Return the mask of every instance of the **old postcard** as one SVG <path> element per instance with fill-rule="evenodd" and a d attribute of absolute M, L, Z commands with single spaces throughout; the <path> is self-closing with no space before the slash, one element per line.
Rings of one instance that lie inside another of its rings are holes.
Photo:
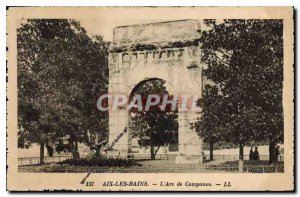
<path fill-rule="evenodd" d="M 293 7 L 8 7 L 7 12 L 7 99 L 7 190 L 12 191 L 52 191 L 57 190 L 92 191 L 294 191 L 294 12 Z"/>

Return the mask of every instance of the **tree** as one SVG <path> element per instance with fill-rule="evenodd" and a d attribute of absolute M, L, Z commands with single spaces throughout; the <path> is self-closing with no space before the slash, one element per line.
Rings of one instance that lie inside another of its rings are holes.
<path fill-rule="evenodd" d="M 151 158 L 153 161 L 160 147 L 166 144 L 174 143 L 178 142 L 178 124 L 177 120 L 178 116 L 176 111 L 168 110 L 168 106 L 165 110 L 161 110 L 160 106 L 162 101 L 160 98 L 160 103 L 156 105 L 151 107 L 149 111 L 145 110 L 138 110 L 137 108 L 133 108 L 131 112 L 131 124 L 132 136 L 138 138 L 138 141 L 141 146 L 150 146 Z M 133 97 L 138 94 L 143 96 L 141 98 L 147 98 L 147 96 L 151 94 L 160 95 L 169 95 L 164 85 L 165 81 L 159 80 L 150 80 L 141 85 L 138 89 L 134 92 Z M 142 99 L 143 103 L 143 106 L 145 106 L 146 99 Z M 168 96 L 168 100 L 174 99 L 172 98 L 174 97 Z M 155 146 L 159 147 L 155 151 Z"/>
<path fill-rule="evenodd" d="M 209 79 L 213 81 L 218 89 L 222 94 L 223 102 L 223 109 L 227 114 L 225 118 L 228 124 L 224 129 L 228 129 L 231 134 L 226 136 L 228 140 L 233 140 L 240 144 L 240 155 L 242 159 L 243 146 L 246 141 L 255 140 L 270 140 L 270 150 L 275 142 L 282 141 L 283 137 L 282 80 L 283 82 L 283 25 L 282 20 L 224 20 L 221 24 L 214 20 L 205 20 L 206 24 L 211 28 L 207 31 L 203 31 L 200 39 L 202 46 L 203 54 L 200 60 L 208 66 L 204 73 Z M 214 116 L 223 116 L 219 113 L 215 113 Z M 272 151 L 270 151 L 270 160 L 272 160 Z"/>
<path fill-rule="evenodd" d="M 215 143 L 223 139 L 226 134 L 227 130 L 224 130 L 226 122 L 224 122 L 224 117 L 222 104 L 222 97 L 219 93 L 217 88 L 215 86 L 207 84 L 204 91 L 203 97 L 200 101 L 200 105 L 202 109 L 200 118 L 198 118 L 196 122 L 192 124 L 192 129 L 194 129 L 204 141 L 204 142 L 209 143 L 210 155 L 210 160 L 213 161 L 213 147 Z M 223 114 L 223 116 L 219 115 L 217 116 L 214 114 L 219 114 Z"/>
<path fill-rule="evenodd" d="M 18 71 L 18 106 L 19 140 L 21 145 L 25 143 L 29 146 L 32 143 L 38 143 L 41 148 L 40 160 L 43 164 L 44 152 L 44 145 L 48 143 L 50 134 L 56 138 L 69 135 L 73 146 L 72 151 L 74 157 L 78 156 L 78 142 L 82 142 L 87 143 L 87 131 L 93 132 L 97 132 L 102 136 L 107 136 L 107 124 L 100 124 L 103 120 L 107 121 L 107 114 L 98 112 L 94 106 L 98 97 L 102 93 L 106 93 L 108 81 L 107 54 L 107 44 L 99 35 L 92 39 L 87 36 L 85 29 L 80 26 L 79 22 L 73 20 L 61 19 L 30 19 L 24 23 L 18 28 L 17 43 L 18 57 L 17 55 Z"/>

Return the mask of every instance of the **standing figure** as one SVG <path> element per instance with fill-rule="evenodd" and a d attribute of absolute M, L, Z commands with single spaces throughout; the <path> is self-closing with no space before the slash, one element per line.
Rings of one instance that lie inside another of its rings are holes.
<path fill-rule="evenodd" d="M 254 158 L 253 157 L 254 155 L 253 148 L 252 145 L 250 151 L 249 156 L 249 160 L 253 160 Z"/>
<path fill-rule="evenodd" d="M 259 161 L 257 160 L 259 160 L 259 156 L 258 147 L 255 147 L 255 150 L 253 154 L 253 160 Z"/>
<path fill-rule="evenodd" d="M 206 156 L 204 152 L 201 153 L 202 161 L 205 162 L 206 162 Z"/>
<path fill-rule="evenodd" d="M 280 154 L 279 147 L 278 145 L 275 149 L 275 157 L 274 160 L 276 164 L 278 161 L 278 157 Z"/>

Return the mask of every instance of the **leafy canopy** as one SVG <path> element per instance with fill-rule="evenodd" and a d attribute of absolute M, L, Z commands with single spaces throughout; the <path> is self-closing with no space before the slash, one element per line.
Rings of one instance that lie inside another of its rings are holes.
<path fill-rule="evenodd" d="M 267 139 L 271 137 L 277 140 L 282 140 L 283 136 L 282 97 L 283 65 L 283 25 L 282 20 L 225 20 L 219 24 L 216 20 L 205 20 L 205 23 L 210 27 L 208 31 L 203 31 L 200 38 L 202 53 L 201 61 L 208 66 L 204 71 L 206 77 L 213 82 L 219 93 L 220 98 L 215 96 L 215 101 L 219 106 L 219 112 L 216 108 L 209 106 L 203 113 L 204 117 L 200 121 L 201 128 L 208 131 L 199 131 L 199 126 L 197 130 L 201 133 L 215 133 L 214 136 L 221 136 L 223 132 L 228 141 L 233 141 L 242 143 L 246 141 Z M 204 100 L 209 100 L 210 96 L 206 93 Z M 204 120 L 209 121 L 211 123 L 204 123 Z M 209 108 L 213 111 L 208 112 Z M 208 124 L 212 124 L 209 126 L 204 126 Z M 220 121 L 212 121 L 216 119 Z"/>
<path fill-rule="evenodd" d="M 81 27 L 79 22 L 73 20 L 55 19 L 31 19 L 20 25 L 17 33 L 18 67 L 18 92 L 19 146 L 23 147 L 26 144 L 37 143 L 41 144 L 47 142 L 47 137 L 49 133 L 54 133 L 56 137 L 63 136 L 67 134 L 71 136 L 72 140 L 84 142 L 88 142 L 86 135 L 86 131 L 95 132 L 100 132 L 102 136 L 107 136 L 107 114 L 99 113 L 95 107 L 95 103 L 99 94 L 107 92 L 108 77 L 107 58 L 107 44 L 99 35 L 92 39 L 87 35 L 85 29 Z"/>

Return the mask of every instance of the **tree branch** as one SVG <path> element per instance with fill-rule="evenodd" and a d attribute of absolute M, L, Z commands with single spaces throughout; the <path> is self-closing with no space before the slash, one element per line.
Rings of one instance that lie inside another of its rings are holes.
<path fill-rule="evenodd" d="M 160 147 L 159 145 L 157 149 L 154 154 L 155 155 L 156 155 Z"/>

